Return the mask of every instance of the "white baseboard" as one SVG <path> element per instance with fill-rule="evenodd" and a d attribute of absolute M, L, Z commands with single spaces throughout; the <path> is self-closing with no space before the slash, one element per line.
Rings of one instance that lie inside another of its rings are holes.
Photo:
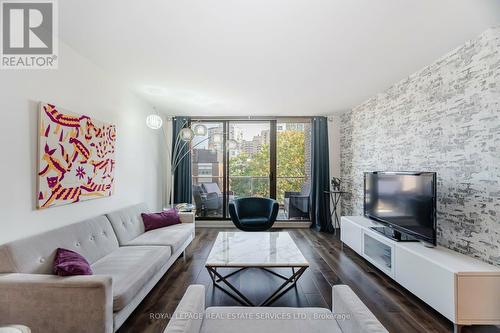
<path fill-rule="evenodd" d="M 228 220 L 196 220 L 196 227 L 211 228 L 232 228 L 237 229 L 232 222 Z M 272 228 L 308 228 L 312 225 L 310 221 L 301 222 L 303 221 L 276 221 Z"/>

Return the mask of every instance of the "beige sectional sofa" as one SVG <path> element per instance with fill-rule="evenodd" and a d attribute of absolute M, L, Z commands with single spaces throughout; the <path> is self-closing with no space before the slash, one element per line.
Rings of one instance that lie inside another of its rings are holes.
<path fill-rule="evenodd" d="M 35 332 L 79 332 L 108 333 L 116 331 L 155 285 L 179 256 L 183 253 L 194 238 L 195 227 L 190 215 L 181 215 L 181 224 L 144 232 L 144 226 L 140 214 L 149 210 L 144 204 L 139 204 L 104 215 L 0 246 L 0 324 L 22 324 L 28 326 Z M 51 274 L 55 250 L 59 247 L 75 251 L 84 256 L 91 265 L 94 275 L 86 276 L 60 277 Z"/>
<path fill-rule="evenodd" d="M 205 309 L 205 285 L 192 285 L 188 288 L 173 315 L 164 333 L 275 333 L 279 332 L 296 333 L 388 333 L 385 328 L 347 285 L 335 285 L 332 289 L 332 310 L 321 308 L 260 307 L 210 307 Z"/>

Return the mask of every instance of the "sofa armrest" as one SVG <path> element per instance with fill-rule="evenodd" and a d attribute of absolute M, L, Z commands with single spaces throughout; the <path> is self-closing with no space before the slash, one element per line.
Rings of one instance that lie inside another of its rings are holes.
<path fill-rule="evenodd" d="M 195 213 L 193 212 L 179 212 L 179 216 L 181 223 L 194 223 L 195 221 Z"/>
<path fill-rule="evenodd" d="M 387 333 L 386 329 L 366 306 L 351 289 L 348 285 L 334 285 L 332 292 L 332 313 L 339 315 L 345 315 L 347 318 L 338 318 L 337 321 L 343 333 Z"/>
<path fill-rule="evenodd" d="M 205 285 L 190 285 L 187 289 L 168 324 L 164 333 L 198 333 L 200 332 L 205 310 Z"/>
<path fill-rule="evenodd" d="M 0 275 L 0 324 L 10 324 L 14 323 L 25 325 L 39 332 L 88 332 L 113 333 L 113 310 L 112 281 L 111 277 L 98 275 L 63 277 L 53 275 L 9 273 Z"/>

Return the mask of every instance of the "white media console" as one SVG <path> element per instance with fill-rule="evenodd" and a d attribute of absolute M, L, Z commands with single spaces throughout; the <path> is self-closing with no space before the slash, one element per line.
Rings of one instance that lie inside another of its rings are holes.
<path fill-rule="evenodd" d="M 429 248 L 418 242 L 398 242 L 388 238 L 371 229 L 372 226 L 381 226 L 381 224 L 361 216 L 342 216 L 341 221 L 341 241 L 404 287 L 454 323 L 456 333 L 460 330 L 461 325 L 472 325 L 476 324 L 493 325 L 500 325 L 500 268 L 491 265 L 440 246 Z"/>

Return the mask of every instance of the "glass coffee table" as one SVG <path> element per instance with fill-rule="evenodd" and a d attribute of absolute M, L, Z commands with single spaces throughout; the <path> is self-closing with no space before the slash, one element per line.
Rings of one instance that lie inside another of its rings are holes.
<path fill-rule="evenodd" d="M 208 257 L 205 265 L 213 282 L 214 286 L 222 291 L 243 305 L 250 306 L 267 306 L 274 302 L 296 285 L 297 281 L 307 268 L 309 264 L 287 232 L 220 232 Z M 267 298 L 261 304 L 254 304 L 237 288 L 229 282 L 228 278 L 249 268 L 256 268 L 261 269 L 284 280 L 282 284 Z M 272 268 L 288 268 L 292 271 L 290 276 L 285 276 L 273 271 Z M 223 276 L 223 269 L 237 269 Z"/>

